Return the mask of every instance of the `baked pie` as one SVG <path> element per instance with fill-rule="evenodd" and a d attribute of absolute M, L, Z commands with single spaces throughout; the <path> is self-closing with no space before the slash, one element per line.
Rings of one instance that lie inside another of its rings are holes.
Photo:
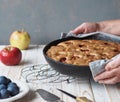
<path fill-rule="evenodd" d="M 70 64 L 76 65 L 85 66 L 89 64 L 89 62 L 102 59 L 109 59 L 116 55 L 120 53 L 120 44 L 115 42 L 111 42 L 100 40 L 84 39 L 86 40 L 69 40 L 61 42 L 54 46 L 51 46 L 46 53 L 48 57 L 49 57 L 54 60 L 65 63 Z"/>

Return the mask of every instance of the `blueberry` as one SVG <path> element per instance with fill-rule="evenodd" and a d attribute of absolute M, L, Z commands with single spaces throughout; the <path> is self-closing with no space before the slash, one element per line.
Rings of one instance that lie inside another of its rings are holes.
<path fill-rule="evenodd" d="M 8 88 L 7 87 L 7 86 L 3 84 L 0 84 L 0 90 Z"/>
<path fill-rule="evenodd" d="M 8 79 L 4 76 L 0 76 L 0 84 L 8 84 Z"/>
<path fill-rule="evenodd" d="M 3 89 L 0 91 L 1 97 L 2 99 L 7 98 L 9 98 L 10 94 L 10 93 L 7 89 Z"/>
<path fill-rule="evenodd" d="M 14 96 L 18 94 L 19 92 L 19 87 L 16 86 L 16 87 L 9 86 L 7 89 L 10 93 L 10 95 Z"/>

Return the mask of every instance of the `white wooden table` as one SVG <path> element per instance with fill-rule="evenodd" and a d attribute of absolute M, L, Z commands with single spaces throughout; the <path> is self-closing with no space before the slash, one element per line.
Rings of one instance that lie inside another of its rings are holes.
<path fill-rule="evenodd" d="M 107 85 L 99 84 L 93 81 L 92 78 L 79 78 L 81 79 L 70 81 L 72 82 L 68 83 L 65 81 L 57 83 L 52 82 L 54 83 L 45 82 L 47 83 L 37 82 L 38 83 L 32 82 L 26 84 L 28 84 L 30 88 L 30 92 L 27 95 L 20 99 L 15 101 L 16 102 L 45 102 L 47 101 L 43 100 L 37 92 L 35 92 L 37 88 L 38 89 L 41 88 L 46 90 L 57 95 L 58 96 L 65 102 L 76 102 L 75 100 L 68 96 L 64 94 L 55 89 L 58 88 L 59 88 L 69 92 L 77 96 L 85 96 L 92 100 L 94 102 L 120 102 L 120 86 L 119 84 L 113 85 Z M 21 71 L 24 67 L 36 64 L 47 64 L 47 63 L 44 58 L 42 51 L 42 50 L 44 46 L 42 45 L 31 45 L 29 48 L 29 49 L 22 51 L 22 60 L 20 64 L 16 66 L 7 66 L 0 63 L 0 75 L 4 75 L 12 79 L 18 80 L 25 81 L 23 77 L 21 77 Z M 5 47 L 6 46 L 0 46 L 0 50 Z"/>

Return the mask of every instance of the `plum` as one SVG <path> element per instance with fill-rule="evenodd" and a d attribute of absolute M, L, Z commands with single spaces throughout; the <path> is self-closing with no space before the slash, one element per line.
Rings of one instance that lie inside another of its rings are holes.
<path fill-rule="evenodd" d="M 11 97 L 17 95 L 20 91 L 19 87 L 18 86 L 15 82 L 13 82 L 8 78 L 4 76 L 0 76 L 0 99 L 3 99 Z"/>
<path fill-rule="evenodd" d="M 12 96 L 14 96 L 18 94 L 19 92 L 19 87 L 16 87 L 12 86 L 14 87 L 10 86 L 6 89 L 10 92 L 11 97 Z"/>
<path fill-rule="evenodd" d="M 7 86 L 3 84 L 0 84 L 0 90 L 8 88 L 7 87 Z"/>
<path fill-rule="evenodd" d="M 8 79 L 4 76 L 0 76 L 0 84 L 8 84 Z"/>
<path fill-rule="evenodd" d="M 1 99 L 8 98 L 10 97 L 10 92 L 6 89 L 1 89 L 0 91 Z"/>

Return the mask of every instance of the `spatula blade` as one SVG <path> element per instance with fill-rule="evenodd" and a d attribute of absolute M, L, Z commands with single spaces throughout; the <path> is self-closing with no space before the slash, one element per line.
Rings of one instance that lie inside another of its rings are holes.
<path fill-rule="evenodd" d="M 37 89 L 36 91 L 38 92 L 43 99 L 47 101 L 53 102 L 57 101 L 56 102 L 61 99 L 60 98 L 60 97 L 57 96 L 43 89 Z"/>

